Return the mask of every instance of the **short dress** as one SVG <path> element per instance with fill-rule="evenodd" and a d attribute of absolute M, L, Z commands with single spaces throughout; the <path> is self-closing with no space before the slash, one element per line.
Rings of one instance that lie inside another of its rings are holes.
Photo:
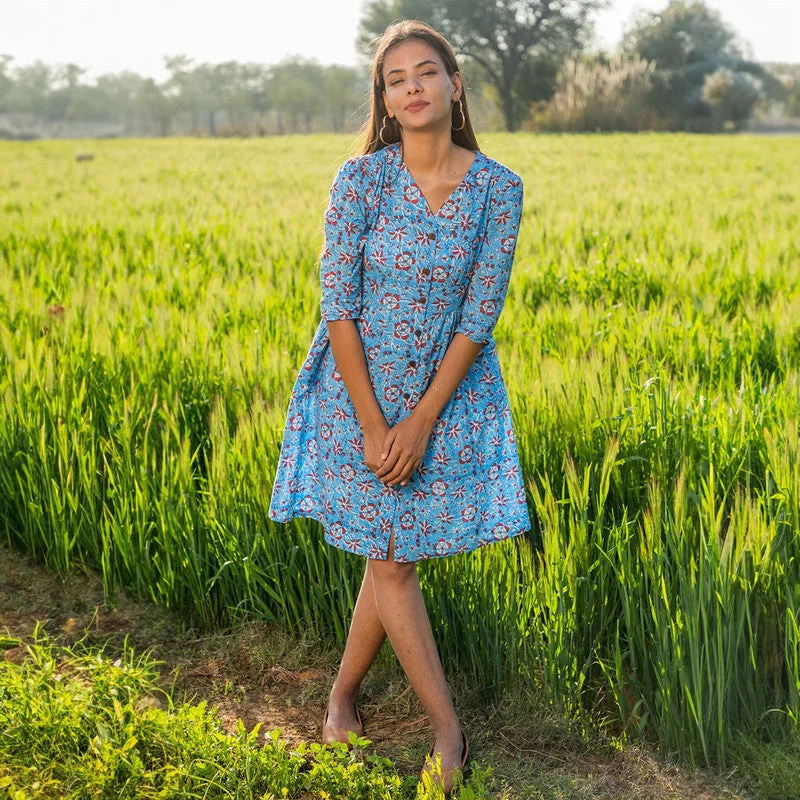
<path fill-rule="evenodd" d="M 508 398 L 493 335 L 507 293 L 523 205 L 523 183 L 514 171 L 479 151 L 465 176 L 436 214 L 432 212 L 402 159 L 398 142 L 376 152 L 347 159 L 336 173 L 324 219 L 324 245 L 320 258 L 321 318 L 291 392 L 268 514 L 277 523 L 304 516 L 321 522 L 328 544 L 372 559 L 387 559 L 390 536 L 394 532 L 394 559 L 401 563 L 462 553 L 529 531 L 531 526 Z M 334 360 L 326 320 L 353 319 L 363 343 L 370 379 L 379 405 L 390 428 L 409 414 L 428 388 L 456 332 L 484 346 L 435 422 L 423 458 L 405 485 L 385 486 L 364 462 L 364 436 L 358 416 Z"/>

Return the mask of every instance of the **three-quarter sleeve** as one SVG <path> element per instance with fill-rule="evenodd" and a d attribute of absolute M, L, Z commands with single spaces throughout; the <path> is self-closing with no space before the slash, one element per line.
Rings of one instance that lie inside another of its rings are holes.
<path fill-rule="evenodd" d="M 324 244 L 320 259 L 320 272 L 321 294 L 320 306 L 322 318 L 326 320 L 357 319 L 362 312 L 362 278 L 363 254 L 367 231 L 367 220 L 364 188 L 360 184 L 361 173 L 357 159 L 350 159 L 341 165 L 334 179 L 330 192 L 329 204 L 324 216 Z"/>
<path fill-rule="evenodd" d="M 477 255 L 462 308 L 460 320 L 455 330 L 478 344 L 487 344 L 490 339 L 503 307 L 509 284 L 522 212 L 523 200 L 523 184 L 521 178 L 511 170 L 505 170 L 491 190 L 485 233 Z"/>

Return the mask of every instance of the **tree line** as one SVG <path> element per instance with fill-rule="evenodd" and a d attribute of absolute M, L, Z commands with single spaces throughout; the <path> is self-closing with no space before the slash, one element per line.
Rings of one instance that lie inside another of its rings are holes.
<path fill-rule="evenodd" d="M 481 0 L 371 0 L 364 6 L 356 43 L 365 60 L 362 66 L 323 65 L 314 59 L 291 57 L 274 64 L 229 62 L 196 64 L 186 55 L 164 57 L 168 78 L 161 83 L 128 71 L 98 77 L 93 86 L 80 81 L 86 70 L 78 65 L 50 66 L 40 61 L 14 68 L 12 56 L 0 54 L 0 136 L 20 137 L 36 123 L 105 125 L 109 135 L 161 135 L 199 133 L 214 136 L 357 130 L 369 109 L 369 63 L 373 41 L 394 19 L 419 18 L 443 33 L 457 49 L 468 90 L 482 97 L 473 114 L 478 128 L 561 130 L 717 130 L 741 128 L 759 104 L 779 104 L 787 116 L 800 116 L 800 65 L 761 64 L 745 57 L 744 46 L 719 13 L 700 0 L 672 0 L 661 12 L 636 11 L 624 31 L 618 53 L 589 52 L 593 13 L 608 4 L 608 0 L 508 0 L 488 4 Z"/>

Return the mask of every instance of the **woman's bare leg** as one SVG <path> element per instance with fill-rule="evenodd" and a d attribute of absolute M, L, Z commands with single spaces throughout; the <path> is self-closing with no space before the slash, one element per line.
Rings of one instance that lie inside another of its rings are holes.
<path fill-rule="evenodd" d="M 388 560 L 371 560 L 370 571 L 374 590 L 375 604 L 384 629 L 388 635 L 395 653 L 415 692 L 428 713 L 436 741 L 436 751 L 441 751 L 444 767 L 460 765 L 462 743 L 460 726 L 444 675 L 421 591 L 415 562 L 399 563 L 394 560 L 393 534 L 390 534 Z"/>
<path fill-rule="evenodd" d="M 368 559 L 361 587 L 355 606 L 347 641 L 338 674 L 330 694 L 328 716 L 328 725 L 357 731 L 358 723 L 354 709 L 354 703 L 363 679 L 376 657 L 386 637 L 375 603 L 370 564 Z"/>

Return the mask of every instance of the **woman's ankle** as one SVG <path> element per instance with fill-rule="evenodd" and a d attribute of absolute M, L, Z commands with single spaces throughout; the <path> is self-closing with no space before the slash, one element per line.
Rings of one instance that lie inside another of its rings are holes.
<path fill-rule="evenodd" d="M 460 744 L 462 731 L 459 723 L 457 720 L 453 723 L 449 723 L 438 727 L 433 728 L 434 735 L 437 747 L 442 746 L 446 743 L 455 744 Z"/>
<path fill-rule="evenodd" d="M 330 692 L 330 698 L 342 701 L 348 701 L 354 704 L 358 695 L 359 687 L 353 688 L 342 687 L 335 681 Z"/>

